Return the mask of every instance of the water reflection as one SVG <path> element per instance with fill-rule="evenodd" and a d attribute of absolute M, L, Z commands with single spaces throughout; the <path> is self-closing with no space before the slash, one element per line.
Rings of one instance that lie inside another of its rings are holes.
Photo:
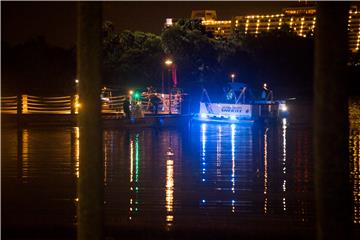
<path fill-rule="evenodd" d="M 29 133 L 28 129 L 21 129 L 22 134 L 21 143 L 20 141 L 21 148 L 22 170 L 21 178 L 22 178 L 23 183 L 26 183 L 27 179 L 29 176 L 29 166 L 30 168 L 29 161 Z"/>
<path fill-rule="evenodd" d="M 294 176 L 293 179 L 294 183 L 293 184 L 295 194 L 300 196 L 305 195 L 305 197 L 298 197 L 295 204 L 295 212 L 299 217 L 302 222 L 306 222 L 310 220 L 309 217 L 310 213 L 315 211 L 308 196 L 307 198 L 305 193 L 310 193 L 314 191 L 313 183 L 313 168 L 311 154 L 312 150 L 311 135 L 311 130 L 307 128 L 299 127 L 296 129 L 292 129 L 290 133 L 294 136 L 293 139 L 291 147 L 290 145 L 292 151 L 294 160 L 293 159 L 292 167 L 290 175 Z"/>
<path fill-rule="evenodd" d="M 287 120 L 288 119 L 284 118 L 282 120 L 282 162 L 283 180 L 282 186 L 283 196 L 283 201 L 282 199 L 283 206 L 283 210 L 286 211 L 286 136 L 287 124 Z"/>
<path fill-rule="evenodd" d="M 207 124 L 205 123 L 204 122 L 201 126 L 201 130 L 202 136 L 201 140 L 202 146 L 202 152 L 201 156 L 202 166 L 202 182 L 205 182 L 206 166 L 206 130 Z"/>
<path fill-rule="evenodd" d="M 78 180 L 79 176 L 79 165 L 80 157 L 79 159 L 80 153 L 80 134 L 79 127 L 74 127 L 72 132 L 71 141 L 71 150 L 73 151 L 72 156 L 73 160 L 74 158 L 74 169 L 75 175 Z M 79 200 L 77 193 L 76 193 L 74 201 L 75 202 L 75 206 L 76 208 Z M 74 217 L 75 219 L 77 218 L 75 217 Z"/>
<path fill-rule="evenodd" d="M 217 181 L 221 175 L 221 156 L 222 148 L 221 149 L 222 128 L 220 124 L 218 127 L 218 132 L 217 136 L 218 136 L 217 140 L 216 153 L 216 171 Z"/>
<path fill-rule="evenodd" d="M 168 151 L 166 154 L 166 187 L 165 185 L 166 193 L 166 203 L 165 205 L 167 214 L 166 217 L 166 222 L 168 227 L 171 227 L 174 219 L 173 213 L 174 199 L 174 161 L 173 159 L 174 153 L 170 147 L 169 147 Z"/>
<path fill-rule="evenodd" d="M 252 126 L 250 125 L 204 124 L 200 126 L 200 173 L 202 185 L 200 189 L 200 207 L 203 209 L 209 209 L 213 210 L 214 206 L 220 209 L 230 207 L 230 212 L 234 213 L 238 212 L 238 207 L 242 207 L 240 212 L 246 212 L 254 205 L 253 201 L 247 199 L 242 195 L 251 190 L 253 182 L 253 168 L 254 164 L 253 157 L 253 145 Z M 195 134 L 197 128 L 195 125 L 192 134 Z M 196 141 L 193 145 L 196 146 Z"/>
<path fill-rule="evenodd" d="M 305 127 L 293 126 L 284 118 L 277 126 L 203 124 L 193 125 L 188 131 L 147 129 L 139 130 L 120 130 L 108 129 L 104 130 L 104 164 L 105 208 L 106 224 L 118 226 L 138 225 L 142 226 L 153 225 L 171 229 L 181 226 L 225 223 L 236 227 L 240 221 L 252 219 L 261 222 L 271 222 L 275 219 L 281 219 L 312 224 L 314 219 L 313 194 L 313 165 L 311 155 L 311 130 Z M 34 217 L 39 224 L 45 223 L 52 224 L 57 221 L 63 224 L 74 222 L 76 193 L 76 183 L 79 176 L 79 128 L 25 129 L 5 129 L 2 133 L 2 176 L 4 192 L 3 201 L 8 207 L 3 209 L 6 221 L 15 225 L 20 218 L 30 225 Z M 352 131 L 350 142 L 352 161 L 352 176 L 354 187 L 354 223 L 360 223 L 359 159 L 360 155 L 360 135 L 358 131 Z M 20 199 L 27 199 L 26 203 Z"/>
<path fill-rule="evenodd" d="M 78 179 L 79 177 L 79 164 L 80 148 L 79 142 L 80 136 L 79 127 L 75 127 L 74 129 L 75 135 L 75 140 L 74 144 L 75 154 L 74 158 L 75 160 L 75 174 Z"/>
<path fill-rule="evenodd" d="M 129 140 L 130 142 L 130 190 L 129 211 L 129 220 L 132 220 L 135 212 L 136 214 L 139 210 L 139 201 L 140 203 L 139 194 L 139 170 L 140 154 L 139 139 L 139 135 L 138 133 L 134 135 L 136 136 L 131 135 Z"/>
<path fill-rule="evenodd" d="M 267 142 L 268 135 L 267 137 L 268 132 L 268 128 L 266 128 L 264 132 L 264 209 L 263 207 L 265 215 L 267 213 L 268 205 L 268 195 L 267 197 L 268 191 L 268 154 L 268 140 Z"/>
<path fill-rule="evenodd" d="M 232 190 L 233 194 L 235 194 L 235 132 L 236 126 L 235 124 L 231 124 L 231 146 L 232 164 L 232 176 L 231 174 Z M 235 200 L 231 200 L 232 210 L 232 212 L 235 212 Z"/>
<path fill-rule="evenodd" d="M 353 220 L 354 218 L 354 223 L 360 224 L 360 132 L 357 130 L 352 130 L 351 134 L 350 135 L 350 155 L 352 160 L 351 163 L 351 178 L 353 186 L 353 192 L 354 210 L 353 208 L 354 215 Z"/>
<path fill-rule="evenodd" d="M 232 186 L 232 192 L 235 193 L 235 130 L 236 126 L 235 124 L 231 124 L 231 152 L 232 170 L 231 178 Z"/>
<path fill-rule="evenodd" d="M 1 153 L 2 191 L 7 194 L 2 194 L 2 220 L 4 220 L 2 226 L 16 226 L 39 225 L 44 226 L 69 223 L 70 225 L 74 223 L 75 209 L 74 203 L 76 188 L 74 171 L 75 167 L 72 161 L 72 133 L 71 129 L 58 128 L 49 128 L 45 129 L 37 128 L 20 128 L 16 129 L 2 129 L 1 134 Z"/>

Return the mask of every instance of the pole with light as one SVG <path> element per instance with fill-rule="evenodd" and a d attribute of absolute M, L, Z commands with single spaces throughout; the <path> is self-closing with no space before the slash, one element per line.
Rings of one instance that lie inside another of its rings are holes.
<path fill-rule="evenodd" d="M 231 73 L 230 76 L 233 83 L 236 76 L 234 73 Z"/>
<path fill-rule="evenodd" d="M 79 80 L 77 79 L 75 79 L 75 93 L 73 103 L 74 106 L 72 107 L 73 111 L 74 114 L 78 114 L 79 112 L 80 105 L 79 98 Z"/>
<path fill-rule="evenodd" d="M 172 67 L 173 62 L 172 60 L 168 58 L 169 59 L 166 59 L 164 63 L 165 63 L 165 65 L 167 68 L 167 72 L 171 71 L 170 70 L 171 65 Z M 169 99 L 168 97 L 169 101 L 169 114 L 172 114 L 171 109 L 171 83 L 169 83 Z M 164 83 L 163 81 L 163 85 L 164 87 Z"/>
<path fill-rule="evenodd" d="M 129 101 L 131 105 L 132 100 L 133 90 L 129 90 Z"/>

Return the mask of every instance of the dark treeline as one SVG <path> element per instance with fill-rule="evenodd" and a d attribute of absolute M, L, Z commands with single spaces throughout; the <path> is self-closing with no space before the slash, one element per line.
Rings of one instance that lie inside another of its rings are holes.
<path fill-rule="evenodd" d="M 235 81 L 244 82 L 254 89 L 260 89 L 264 82 L 268 83 L 273 89 L 277 97 L 291 97 L 308 96 L 312 95 L 313 61 L 313 37 L 302 38 L 297 35 L 288 28 L 284 27 L 278 30 L 260 34 L 257 37 L 246 35 L 241 30 L 235 31 L 228 39 L 215 39 L 205 29 L 200 20 L 190 20 L 180 19 L 176 24 L 163 30 L 161 36 L 140 32 L 123 31 L 119 33 L 114 30 L 114 26 L 109 22 L 104 25 L 104 46 L 105 60 L 104 75 L 110 85 L 121 85 L 129 87 L 145 86 L 150 84 L 160 89 L 161 84 L 162 72 L 165 68 L 163 64 L 165 58 L 170 57 L 177 64 L 177 71 L 180 87 L 194 96 L 201 94 L 201 87 L 205 85 L 213 98 L 223 95 L 222 89 L 226 83 L 230 81 L 230 73 L 236 73 Z"/>
<path fill-rule="evenodd" d="M 268 83 L 273 90 L 276 98 L 297 97 L 310 97 L 312 93 L 313 71 L 313 36 L 300 37 L 285 25 L 280 29 L 259 34 L 258 36 L 245 35 L 242 29 L 235 30 L 228 39 L 215 39 L 205 28 L 199 20 L 189 20 L 181 19 L 171 27 L 165 28 L 160 36 L 150 33 L 126 31 L 117 32 L 111 22 L 105 22 L 103 29 L 103 84 L 126 93 L 128 89 L 143 88 L 151 85 L 159 89 L 161 85 L 162 74 L 165 68 L 164 59 L 170 56 L 177 65 L 177 71 L 180 87 L 195 97 L 200 95 L 202 86 L 206 87 L 213 97 L 223 95 L 222 90 L 226 83 L 230 81 L 230 73 L 236 73 L 235 81 L 244 82 L 254 89 L 260 89 L 264 82 Z M 70 93 L 74 91 L 76 75 L 76 48 L 66 49 L 49 46 L 43 38 L 39 37 L 14 47 L 3 42 L 2 47 L 2 93 L 6 95 L 18 92 L 33 94 L 59 94 Z M 359 54 L 352 56 L 349 69 L 350 77 L 354 82 L 359 72 Z M 357 89 L 352 88 L 354 94 L 358 93 Z"/>
<path fill-rule="evenodd" d="M 47 94 L 51 95 L 56 94 L 68 94 L 73 92 L 74 82 L 76 74 L 76 48 L 66 49 L 50 46 L 43 37 L 37 37 L 22 44 L 11 46 L 6 43 L 2 42 L 2 64 L 1 79 L 2 84 L 1 89 L 3 95 L 13 95 L 18 93 L 37 94 L 43 95 Z"/>

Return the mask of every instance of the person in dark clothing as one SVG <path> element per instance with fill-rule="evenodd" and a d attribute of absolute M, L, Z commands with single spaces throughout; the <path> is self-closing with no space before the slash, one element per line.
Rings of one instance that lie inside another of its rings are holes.
<path fill-rule="evenodd" d="M 262 90 L 261 96 L 262 100 L 271 101 L 273 101 L 273 95 L 272 91 L 266 83 L 264 83 L 263 88 L 263 92 Z"/>
<path fill-rule="evenodd" d="M 130 103 L 128 99 L 129 98 L 126 98 L 123 104 L 123 108 L 125 115 L 127 119 L 130 119 L 131 114 L 130 107 Z"/>
<path fill-rule="evenodd" d="M 156 95 L 152 95 L 150 98 L 150 102 L 151 102 L 153 108 L 154 114 L 158 114 L 158 108 L 159 104 L 161 101 Z"/>

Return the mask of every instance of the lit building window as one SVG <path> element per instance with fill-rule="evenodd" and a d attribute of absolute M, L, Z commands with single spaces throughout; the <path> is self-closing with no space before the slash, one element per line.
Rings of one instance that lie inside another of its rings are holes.
<path fill-rule="evenodd" d="M 309 7 L 302 8 L 292 8 L 284 9 L 282 14 L 262 15 L 257 15 L 237 16 L 233 21 L 229 20 L 216 20 L 216 12 L 212 13 L 215 17 L 211 18 L 204 17 L 204 18 L 197 17 L 203 20 L 202 24 L 206 26 L 206 30 L 213 32 L 215 37 L 226 37 L 230 35 L 233 29 L 233 28 L 244 27 L 244 34 L 258 34 L 264 31 L 269 31 L 272 29 L 281 29 L 282 25 L 286 23 L 292 29 L 300 36 L 304 37 L 309 36 L 313 36 L 316 24 L 316 9 Z M 349 9 L 348 24 L 348 29 L 349 33 L 348 35 L 349 49 L 356 52 L 360 46 L 360 41 L 357 34 L 359 26 L 358 24 L 360 20 L 359 18 L 360 13 L 357 6 L 353 6 Z M 170 18 L 165 25 L 171 25 Z"/>
<path fill-rule="evenodd" d="M 167 18 L 166 21 L 165 25 L 168 26 L 172 26 L 173 24 L 172 18 Z"/>

